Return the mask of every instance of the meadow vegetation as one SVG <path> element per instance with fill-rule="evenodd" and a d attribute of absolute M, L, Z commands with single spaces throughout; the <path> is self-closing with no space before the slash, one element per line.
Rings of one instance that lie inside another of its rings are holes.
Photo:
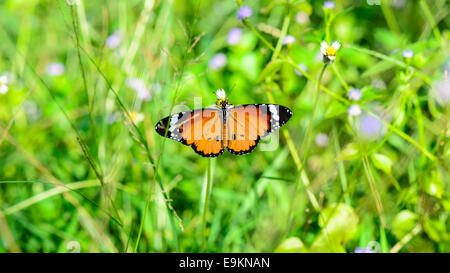
<path fill-rule="evenodd" d="M 334 1 L 274 0 L 201 1 L 197 0 L 127 0 L 105 1 L 63 0 L 5 0 L 0 2 L 0 252 L 418 252 L 450 252 L 450 87 L 449 0 L 338 0 Z M 278 145 L 271 151 L 256 150 L 249 155 L 237 156 L 228 153 L 213 159 L 200 157 L 188 147 L 158 135 L 153 128 L 160 119 L 178 111 L 209 106 L 215 102 L 215 90 L 225 88 L 232 104 L 277 103 L 293 110 L 292 119 L 273 137 Z"/>

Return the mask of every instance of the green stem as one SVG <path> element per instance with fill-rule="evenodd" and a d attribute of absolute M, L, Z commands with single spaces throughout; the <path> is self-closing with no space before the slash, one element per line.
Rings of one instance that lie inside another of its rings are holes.
<path fill-rule="evenodd" d="M 436 26 L 436 24 L 430 9 L 426 2 L 424 0 L 420 0 L 420 5 L 425 15 L 425 16 L 433 30 L 433 33 L 437 40 L 440 42 L 441 46 L 442 48 L 443 46 L 443 45 L 441 37 L 439 30 Z"/>
<path fill-rule="evenodd" d="M 312 132 L 313 125 L 314 119 L 318 104 L 319 100 L 320 92 L 320 83 L 324 74 L 325 71 L 328 65 L 326 64 L 325 63 L 321 70 L 319 76 L 317 83 L 316 95 L 315 97 L 314 104 L 307 133 L 306 140 L 304 146 L 304 153 L 305 153 L 302 161 L 302 165 L 300 170 L 300 174 L 302 170 L 303 170 L 309 150 L 309 145 Z"/>
<path fill-rule="evenodd" d="M 366 54 L 371 55 L 380 59 L 388 61 L 398 66 L 406 69 L 407 68 L 407 64 L 401 61 L 391 57 L 375 51 L 369 49 L 363 48 L 353 45 L 346 45 L 345 48 L 352 49 Z M 409 67 L 409 71 L 410 69 L 412 73 L 413 72 L 422 79 L 426 83 L 431 87 L 432 87 L 431 83 L 431 79 L 426 75 L 420 71 L 412 67 Z"/>
<path fill-rule="evenodd" d="M 325 63 L 321 70 L 318 78 L 317 85 L 316 94 L 313 108 L 307 132 L 306 141 L 305 139 L 303 150 L 304 154 L 300 168 L 298 172 L 298 177 L 294 187 L 294 197 L 299 187 L 300 181 L 303 181 L 304 185 L 307 187 L 309 186 L 309 182 L 305 181 L 302 176 L 303 171 L 306 161 L 309 149 L 309 144 L 312 132 L 313 124 L 316 110 L 318 105 L 320 92 L 320 83 L 326 69 L 328 65 Z M 320 213 L 320 207 L 315 198 L 312 192 L 307 188 L 307 192 L 308 195 L 315 210 Z M 293 206 L 295 198 L 292 197 L 289 207 L 288 214 L 288 219 L 293 218 L 292 214 Z M 288 225 L 288 232 L 294 224 L 294 219 L 290 220 L 290 225 Z"/>
<path fill-rule="evenodd" d="M 289 26 L 290 20 L 290 13 L 288 13 L 288 15 L 284 17 L 284 20 L 280 36 L 277 43 L 275 50 L 271 58 L 271 61 L 275 61 L 277 58 L 279 54 L 283 44 L 284 37 L 286 36 L 287 30 Z"/>
<path fill-rule="evenodd" d="M 204 251 L 206 250 L 206 233 L 207 215 L 209 199 L 211 186 L 212 181 L 211 178 L 211 163 L 212 159 L 208 159 L 207 176 L 206 186 L 204 198 L 203 216 L 202 219 L 202 244 L 201 248 L 203 252 Z"/>
<path fill-rule="evenodd" d="M 369 161 L 366 155 L 364 155 L 362 159 L 363 161 L 363 165 L 372 194 L 375 200 L 376 207 L 379 214 L 380 222 L 381 222 L 381 226 L 384 230 L 385 224 L 386 226 L 384 218 L 383 208 L 380 196 L 375 186 L 375 182 L 374 179 L 370 166 Z"/>
<path fill-rule="evenodd" d="M 334 73 L 337 77 L 341 84 L 347 92 L 349 89 L 349 88 L 348 84 L 347 84 L 337 68 L 336 64 L 332 66 L 332 67 Z"/>
<path fill-rule="evenodd" d="M 262 36 L 260 32 L 255 29 L 251 23 L 246 19 L 244 19 L 243 22 L 243 24 L 247 26 L 250 30 L 258 36 L 263 43 L 273 51 L 275 51 L 275 48 Z"/>
<path fill-rule="evenodd" d="M 346 176 L 345 169 L 343 161 L 339 161 L 337 162 L 339 174 L 342 189 L 344 193 L 344 197 L 346 204 L 350 204 L 351 201 L 347 190 L 348 188 L 347 178 Z M 334 146 L 336 155 L 339 155 L 341 151 L 339 142 L 338 133 L 336 127 L 337 126 L 333 126 L 333 134 Z"/>
<path fill-rule="evenodd" d="M 392 32 L 393 32 L 396 34 L 400 34 L 400 30 L 394 15 L 389 5 L 390 3 L 390 1 L 386 0 L 382 0 L 381 3 L 381 8 L 384 16 L 388 25 Z"/>

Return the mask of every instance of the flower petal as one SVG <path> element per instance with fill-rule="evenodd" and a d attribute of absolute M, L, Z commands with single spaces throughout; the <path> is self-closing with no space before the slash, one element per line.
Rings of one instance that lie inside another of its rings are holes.
<path fill-rule="evenodd" d="M 7 84 L 7 82 L 8 80 L 6 75 L 2 75 L 1 77 L 0 75 L 0 83 L 3 85 Z"/>
<path fill-rule="evenodd" d="M 4 85 L 1 85 L 0 88 L 0 94 L 4 94 L 8 92 L 8 86 Z"/>
<path fill-rule="evenodd" d="M 338 41 L 334 41 L 332 44 L 332 48 L 333 46 L 337 51 L 339 49 L 341 45 Z"/>

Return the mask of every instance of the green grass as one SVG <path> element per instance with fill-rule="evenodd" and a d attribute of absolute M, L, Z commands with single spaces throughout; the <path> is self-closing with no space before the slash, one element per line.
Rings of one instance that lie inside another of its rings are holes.
<path fill-rule="evenodd" d="M 323 9 L 323 1 L 163 1 L 152 0 L 114 1 L 78 1 L 79 5 L 68 5 L 65 0 L 42 1 L 7 0 L 0 3 L 0 75 L 8 75 L 8 92 L 0 95 L 0 252 L 253 252 L 354 252 L 356 248 L 372 248 L 382 252 L 450 252 L 450 147 L 449 104 L 436 100 L 435 95 L 445 83 L 448 91 L 450 7 L 448 1 L 404 1 L 380 1 L 381 5 L 369 5 L 366 1 L 338 0 L 334 9 Z M 279 145 L 275 151 L 262 151 L 259 147 L 249 155 L 235 156 L 227 153 L 216 159 L 201 158 L 188 147 L 156 135 L 153 125 L 170 113 L 209 105 L 215 102 L 214 90 L 224 87 L 232 104 L 275 103 L 289 107 L 294 113 L 291 119 L 279 132 Z M 324 66 L 319 50 L 321 41 L 342 43 L 334 62 Z M 152 96 L 148 101 L 140 98 L 130 85 L 131 78 L 141 79 Z M 226 54 L 226 65 L 216 71 L 208 63 L 217 52 Z M 227 35 L 232 27 L 239 27 L 243 33 L 237 46 L 228 44 Z M 381 131 L 368 138 L 361 130 L 363 122 L 375 122 Z M 242 5 L 250 6 L 254 14 L 245 20 L 237 20 L 237 12 Z M 59 76 L 45 72 L 50 63 L 62 63 L 65 69 Z M 116 30 L 121 36 L 117 48 L 110 48 L 107 41 Z M 358 104 L 363 111 L 358 117 L 346 113 L 351 104 Z M 362 97 L 357 102 L 346 95 L 353 88 L 361 89 Z M 316 139 L 319 133 L 327 134 L 327 143 L 319 146 Z M 282 44 L 287 34 L 296 37 L 293 44 Z M 403 58 L 403 49 L 414 52 L 413 58 Z M 142 114 L 143 121 L 136 121 L 137 113 Z"/>

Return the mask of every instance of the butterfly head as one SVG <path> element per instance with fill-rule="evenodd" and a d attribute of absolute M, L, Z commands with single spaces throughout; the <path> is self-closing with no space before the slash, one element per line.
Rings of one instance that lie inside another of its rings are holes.
<path fill-rule="evenodd" d="M 226 99 L 226 94 L 224 90 L 222 89 L 220 89 L 216 91 L 217 100 L 216 103 L 217 106 L 222 109 L 226 109 L 229 104 L 229 102 L 227 98 Z"/>

